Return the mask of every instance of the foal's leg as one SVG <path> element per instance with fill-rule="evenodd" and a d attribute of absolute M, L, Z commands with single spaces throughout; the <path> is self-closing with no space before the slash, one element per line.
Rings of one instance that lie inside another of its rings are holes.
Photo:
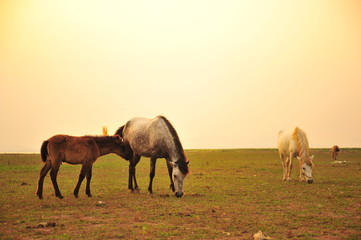
<path fill-rule="evenodd" d="M 57 174 L 59 170 L 60 165 L 56 164 L 52 164 L 52 167 L 50 173 L 51 178 L 55 192 L 55 196 L 59 198 L 60 199 L 64 198 L 63 197 L 60 192 L 57 182 Z"/>
<path fill-rule="evenodd" d="M 156 163 L 157 158 L 151 158 L 150 165 L 150 180 L 148 188 L 149 193 L 153 193 L 152 188 L 153 179 L 155 175 L 155 171 Z"/>
<path fill-rule="evenodd" d="M 78 197 L 78 195 L 81 184 L 87 173 L 89 168 L 89 166 L 85 164 L 84 165 L 83 163 L 82 168 L 80 172 L 78 182 L 74 190 L 74 196 L 77 197 Z"/>
<path fill-rule="evenodd" d="M 38 196 L 40 200 L 41 199 L 43 198 L 43 182 L 45 177 L 51 168 L 51 162 L 49 161 L 47 161 L 43 167 L 40 172 L 40 176 L 38 181 L 38 185 L 37 196 Z"/>
<path fill-rule="evenodd" d="M 86 175 L 87 180 L 86 189 L 86 194 L 89 196 L 87 197 L 92 197 L 91 193 L 90 192 L 90 183 L 92 176 L 92 165 L 90 165 L 88 169 L 88 171 Z"/>
<path fill-rule="evenodd" d="M 170 179 L 170 187 L 174 193 L 175 190 L 174 185 L 174 184 L 172 176 L 173 168 L 171 164 L 170 163 L 170 159 L 168 158 L 166 158 L 166 162 L 167 166 Z"/>

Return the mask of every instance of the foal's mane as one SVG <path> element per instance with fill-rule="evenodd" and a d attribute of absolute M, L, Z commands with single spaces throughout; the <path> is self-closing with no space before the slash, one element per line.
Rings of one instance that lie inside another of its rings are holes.
<path fill-rule="evenodd" d="M 95 135 L 97 136 L 91 135 L 87 135 L 83 137 L 88 137 L 94 139 L 94 141 L 98 144 L 114 143 L 114 136 L 101 136 Z"/>
<path fill-rule="evenodd" d="M 309 165 L 312 165 L 308 157 L 309 147 L 308 140 L 305 132 L 300 129 L 297 127 L 296 127 L 292 135 L 292 139 L 295 140 L 296 140 L 299 154 L 300 157 L 306 157 L 304 158 L 305 162 Z"/>
<path fill-rule="evenodd" d="M 185 156 L 183 148 L 176 131 L 168 119 L 167 119 L 163 116 L 157 116 L 161 119 L 162 119 L 167 126 L 172 136 L 176 149 L 177 153 L 180 157 L 180 159 L 178 159 L 177 163 L 180 171 L 185 174 L 188 174 L 189 170 L 188 167 L 188 163 L 186 160 L 186 156 Z"/>

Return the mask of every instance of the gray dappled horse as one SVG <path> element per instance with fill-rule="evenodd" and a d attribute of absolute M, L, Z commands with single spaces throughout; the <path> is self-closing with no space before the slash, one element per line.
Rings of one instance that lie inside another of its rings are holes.
<path fill-rule="evenodd" d="M 78 182 L 74 190 L 75 197 L 78 197 L 79 188 L 86 175 L 87 180 L 86 193 L 90 198 L 92 196 L 90 192 L 90 182 L 92 175 L 92 166 L 98 157 L 111 153 L 114 153 L 124 158 L 126 157 L 124 152 L 125 148 L 123 143 L 123 139 L 119 135 L 109 136 L 89 136 L 77 137 L 65 135 L 56 135 L 43 142 L 41 149 L 41 155 L 42 161 L 46 163 L 42 169 L 41 168 L 38 184 L 37 196 L 41 199 L 43 198 L 43 181 L 49 170 L 50 170 L 51 179 L 55 192 L 56 197 L 62 199 L 63 197 L 60 192 L 57 182 L 57 175 L 60 165 L 64 162 L 71 164 L 82 164 L 82 168 L 80 173 Z"/>
<path fill-rule="evenodd" d="M 123 137 L 127 152 L 132 151 L 129 167 L 129 171 L 128 188 L 133 191 L 138 189 L 136 178 L 136 166 L 142 156 L 151 158 L 150 173 L 150 180 L 148 188 L 148 192 L 152 193 L 152 184 L 155 173 L 156 160 L 159 158 L 165 158 L 167 165 L 172 189 L 177 197 L 181 197 L 183 194 L 183 182 L 189 171 L 186 157 L 177 133 L 169 121 L 163 116 L 159 116 L 153 119 L 141 118 L 133 118 L 115 132 L 122 137 Z"/>

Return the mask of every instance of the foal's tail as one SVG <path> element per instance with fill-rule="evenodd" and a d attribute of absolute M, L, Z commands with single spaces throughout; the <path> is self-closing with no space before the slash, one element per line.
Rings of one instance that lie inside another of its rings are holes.
<path fill-rule="evenodd" d="M 49 142 L 47 139 L 46 141 L 44 141 L 41 147 L 41 157 L 43 162 L 46 162 L 48 153 L 47 147 Z"/>

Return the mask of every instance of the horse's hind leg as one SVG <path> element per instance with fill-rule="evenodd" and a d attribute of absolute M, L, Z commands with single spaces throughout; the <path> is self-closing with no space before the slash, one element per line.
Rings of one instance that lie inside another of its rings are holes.
<path fill-rule="evenodd" d="M 153 193 L 152 188 L 153 179 L 155 175 L 156 160 L 158 159 L 154 158 L 151 158 L 150 165 L 150 180 L 148 188 L 149 193 Z"/>
<path fill-rule="evenodd" d="M 88 171 L 89 167 L 88 165 L 82 165 L 82 168 L 80 173 L 79 176 L 78 182 L 74 190 L 74 195 L 77 199 L 79 191 L 81 184 L 85 177 Z"/>
<path fill-rule="evenodd" d="M 55 192 L 55 196 L 59 198 L 60 199 L 64 198 L 63 197 L 60 192 L 57 182 L 57 174 L 59 170 L 59 165 L 55 165 L 53 164 L 51 169 L 50 174 L 53 185 Z"/>
<path fill-rule="evenodd" d="M 92 197 L 90 190 L 90 183 L 92 176 L 92 165 L 90 165 L 86 174 L 87 181 L 86 188 L 86 194 L 89 196 L 87 197 Z"/>
<path fill-rule="evenodd" d="M 40 176 L 38 182 L 37 197 L 38 195 L 39 199 L 42 199 L 43 197 L 43 185 L 44 179 L 47 174 L 51 168 L 51 162 L 49 161 L 47 161 L 43 167 L 40 172 Z"/>

